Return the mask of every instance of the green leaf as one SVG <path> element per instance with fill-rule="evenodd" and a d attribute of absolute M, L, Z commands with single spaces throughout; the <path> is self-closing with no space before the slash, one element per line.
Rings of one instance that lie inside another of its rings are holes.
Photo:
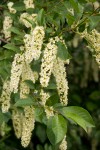
<path fill-rule="evenodd" d="M 0 112 L 0 126 L 2 124 L 4 120 L 4 116 L 2 112 Z"/>
<path fill-rule="evenodd" d="M 4 122 L 8 122 L 8 121 L 11 117 L 10 113 L 2 113 L 0 110 L 0 125 Z"/>
<path fill-rule="evenodd" d="M 57 89 L 57 87 L 55 83 L 49 83 L 49 85 L 45 88 L 48 89 Z"/>
<path fill-rule="evenodd" d="M 19 29 L 15 27 L 11 27 L 9 30 L 14 33 L 18 35 L 22 36 L 23 34 Z"/>
<path fill-rule="evenodd" d="M 12 43 L 10 43 L 3 46 L 3 47 L 10 50 L 17 52 L 21 51 L 18 49 L 20 48 L 18 48 Z"/>
<path fill-rule="evenodd" d="M 45 142 L 47 137 L 46 138 L 46 133 L 45 126 L 40 124 L 37 124 L 36 131 L 36 135 L 39 139 L 41 143 L 44 143 Z"/>
<path fill-rule="evenodd" d="M 44 25 L 45 22 L 44 17 L 44 9 L 41 9 L 38 14 L 37 17 L 37 18 L 38 25 L 42 26 L 40 25 Z"/>
<path fill-rule="evenodd" d="M 26 20 L 31 24 L 34 29 L 36 25 L 34 21 L 27 18 L 23 18 Z"/>
<path fill-rule="evenodd" d="M 87 132 L 87 128 L 90 127 L 94 127 L 95 126 L 93 120 L 91 116 L 88 112 L 88 111 L 80 107 L 76 106 L 68 106 L 70 107 L 66 107 L 58 109 L 58 112 L 59 110 L 61 114 L 68 119 L 68 118 L 73 120 L 74 121 L 79 125 Z"/>
<path fill-rule="evenodd" d="M 96 15 L 98 16 L 92 16 L 88 17 L 89 19 L 90 28 L 92 29 L 96 27 L 96 26 L 100 24 L 100 15 Z"/>
<path fill-rule="evenodd" d="M 41 145 L 37 145 L 37 146 L 36 150 L 44 150 L 42 146 Z"/>
<path fill-rule="evenodd" d="M 76 17 L 72 16 L 73 15 L 68 12 L 66 15 L 66 18 L 69 26 L 70 25 L 71 26 L 75 20 L 75 18 Z"/>
<path fill-rule="evenodd" d="M 77 0 L 70 0 L 70 2 L 72 6 L 77 13 L 79 12 L 78 2 L 75 1 Z"/>
<path fill-rule="evenodd" d="M 29 87 L 31 89 L 35 89 L 34 83 L 30 80 L 25 80 L 25 82 Z"/>
<path fill-rule="evenodd" d="M 66 60 L 70 58 L 70 55 L 67 48 L 62 42 L 58 42 L 57 45 L 58 45 L 58 49 L 57 56 L 63 60 Z"/>
<path fill-rule="evenodd" d="M 26 10 L 25 7 L 24 3 L 22 2 L 15 2 L 13 6 L 13 8 L 17 10 L 17 11 L 21 11 Z"/>
<path fill-rule="evenodd" d="M 47 135 L 49 139 L 53 146 L 54 145 L 55 145 L 61 141 L 64 137 L 67 131 L 67 123 L 65 119 L 60 115 L 56 115 L 54 116 L 49 118 L 47 125 Z"/>
<path fill-rule="evenodd" d="M 33 100 L 31 98 L 28 98 L 24 99 L 19 99 L 15 104 L 15 106 L 20 107 L 26 106 L 30 106 L 34 104 Z"/>

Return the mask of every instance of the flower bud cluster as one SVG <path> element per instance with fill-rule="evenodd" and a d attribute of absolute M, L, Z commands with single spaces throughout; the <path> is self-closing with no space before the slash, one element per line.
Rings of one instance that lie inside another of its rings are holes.
<path fill-rule="evenodd" d="M 9 2 L 7 5 L 10 12 L 11 13 L 15 14 L 16 12 L 16 8 L 15 10 L 12 6 L 15 4 L 13 2 Z"/>
<path fill-rule="evenodd" d="M 88 42 L 89 44 L 89 48 L 94 51 L 94 54 L 93 54 L 96 59 L 97 62 L 100 68 L 100 33 L 96 30 L 95 29 L 90 32 L 92 33 L 88 33 L 87 30 L 87 29 L 82 33 L 80 33 L 81 36 L 85 38 Z"/>
<path fill-rule="evenodd" d="M 12 118 L 13 126 L 15 133 L 16 137 L 19 138 L 21 137 L 22 131 L 22 115 L 17 108 L 13 110 L 12 111 Z"/>
<path fill-rule="evenodd" d="M 46 92 L 45 92 L 42 88 L 40 92 L 40 96 L 42 103 L 42 105 L 45 106 L 47 100 L 49 99 L 50 95 L 50 94 Z"/>
<path fill-rule="evenodd" d="M 45 111 L 47 118 L 48 119 L 53 116 L 54 116 L 54 110 L 52 106 L 51 107 L 47 107 L 46 105 L 45 110 Z"/>
<path fill-rule="evenodd" d="M 34 8 L 34 5 L 33 0 L 24 0 L 24 2 L 26 9 L 33 8 Z"/>
<path fill-rule="evenodd" d="M 13 21 L 12 20 L 10 16 L 5 16 L 3 23 L 3 32 L 6 40 L 9 41 L 11 38 L 11 31 L 9 30 L 12 26 Z"/>
<path fill-rule="evenodd" d="M 36 16 L 37 16 L 37 14 L 32 14 L 30 15 L 30 14 L 28 14 L 27 12 L 23 13 L 20 15 L 20 22 L 25 25 L 27 28 L 30 28 L 31 27 L 32 28 L 32 24 L 30 22 L 35 22 L 36 23 Z M 29 21 L 31 21 L 29 22 Z"/>
<path fill-rule="evenodd" d="M 10 100 L 11 92 L 9 87 L 10 85 L 9 86 L 10 82 L 8 80 L 4 82 L 3 87 L 2 93 L 0 98 L 1 104 L 2 102 L 2 108 L 1 106 L 2 109 L 3 114 L 4 113 L 8 112 L 8 111 L 10 107 Z"/>
<path fill-rule="evenodd" d="M 67 150 L 67 145 L 66 136 L 65 136 L 59 147 L 59 150 Z"/>

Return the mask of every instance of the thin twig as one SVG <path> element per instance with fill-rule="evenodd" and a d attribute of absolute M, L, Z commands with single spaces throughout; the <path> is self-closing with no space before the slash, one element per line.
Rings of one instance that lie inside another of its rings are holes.
<path fill-rule="evenodd" d="M 7 43 L 9 42 L 4 39 L 0 38 L 0 42 L 1 41 L 5 43 Z"/>

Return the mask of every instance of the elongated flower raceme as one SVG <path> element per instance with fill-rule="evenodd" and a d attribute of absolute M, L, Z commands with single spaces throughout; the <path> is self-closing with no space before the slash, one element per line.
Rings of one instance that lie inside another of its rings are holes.
<path fill-rule="evenodd" d="M 8 30 L 12 27 L 12 24 L 13 22 L 10 16 L 5 16 L 3 23 L 3 30 L 4 36 L 7 41 L 10 41 L 11 37 L 11 31 Z"/>
<path fill-rule="evenodd" d="M 32 106 L 27 106 L 24 108 L 24 112 L 25 116 L 24 115 L 22 122 L 23 120 L 23 128 L 22 132 L 21 143 L 23 147 L 27 147 L 29 144 L 31 139 L 32 131 L 34 128 L 35 119 L 34 116 L 35 116 L 34 113 L 34 107 Z"/>
<path fill-rule="evenodd" d="M 22 133 L 22 115 L 16 107 L 13 111 L 12 109 L 12 120 L 15 133 L 16 137 L 19 138 L 21 137 Z"/>
<path fill-rule="evenodd" d="M 22 123 L 22 131 L 21 142 L 23 147 L 27 147 L 29 144 L 31 139 L 32 131 L 34 128 L 35 119 L 34 116 L 34 107 L 32 106 L 25 106 L 24 109 L 24 113 Z M 24 63 L 23 67 L 22 76 L 22 80 L 20 84 L 20 98 L 27 98 L 27 95 L 30 93 L 30 89 L 26 83 L 23 81 L 28 80 L 34 81 L 32 82 L 35 83 L 35 80 L 33 71 L 31 69 L 29 64 L 25 63 Z"/>
<path fill-rule="evenodd" d="M 56 41 L 51 38 L 49 42 L 46 46 L 45 51 L 44 49 L 44 54 L 42 60 L 41 68 L 40 77 L 40 82 L 43 87 L 47 87 L 49 82 L 53 67 L 54 63 L 54 61 L 56 58 L 57 51 L 57 47 L 55 43 L 55 42 Z"/>
<path fill-rule="evenodd" d="M 30 92 L 30 88 L 29 87 L 25 82 L 25 80 L 32 80 L 34 84 L 35 82 L 35 80 L 33 72 L 31 69 L 29 64 L 26 64 L 24 61 L 22 72 L 20 86 L 20 97 L 22 98 L 26 98 L 27 96 Z"/>
<path fill-rule="evenodd" d="M 66 136 L 65 136 L 61 143 L 59 147 L 59 150 L 67 150 L 67 145 Z"/>
<path fill-rule="evenodd" d="M 24 2 L 26 9 L 33 8 L 34 8 L 34 5 L 33 0 L 24 0 Z"/>
<path fill-rule="evenodd" d="M 10 97 L 11 93 L 10 88 L 10 84 L 8 80 L 4 82 L 3 87 L 3 88 L 0 100 L 2 104 L 2 108 L 1 106 L 2 110 L 3 113 L 8 112 L 8 111 L 10 107 Z"/>
<path fill-rule="evenodd" d="M 9 2 L 7 5 L 10 12 L 11 13 L 15 14 L 16 13 L 16 9 L 13 8 L 14 3 L 13 2 Z"/>
<path fill-rule="evenodd" d="M 40 58 L 41 50 L 42 46 L 45 33 L 44 28 L 43 26 L 36 26 L 33 31 L 31 31 L 32 40 L 30 44 L 31 44 L 31 51 L 33 54 L 33 56 L 31 56 L 35 59 L 33 60 L 38 60 Z"/>
<path fill-rule="evenodd" d="M 32 60 L 35 59 L 33 60 L 38 60 L 40 56 L 41 52 L 42 45 L 43 43 L 43 39 L 45 34 L 44 29 L 42 26 L 36 26 L 34 30 L 32 30 L 30 34 L 26 34 L 24 38 L 25 48 L 26 52 L 25 53 L 25 60 L 27 63 L 31 63 Z"/>
<path fill-rule="evenodd" d="M 87 28 L 84 32 L 80 33 L 79 34 L 87 40 L 89 44 L 89 47 L 92 51 L 93 49 L 94 54 L 93 54 L 100 68 L 100 33 L 96 30 L 95 29 L 93 30 L 89 33 L 87 32 Z"/>
<path fill-rule="evenodd" d="M 17 93 L 18 91 L 18 87 L 20 79 L 20 78 L 22 71 L 24 59 L 24 56 L 20 54 L 15 54 L 14 60 L 12 64 L 11 74 L 11 78 L 10 81 L 11 79 L 10 84 L 10 88 L 11 92 Z"/>
<path fill-rule="evenodd" d="M 54 76 L 56 80 L 57 87 L 58 93 L 60 97 L 60 102 L 65 105 L 67 105 L 68 101 L 68 97 L 67 99 L 68 93 L 68 88 L 69 90 L 68 85 L 68 81 L 66 79 L 66 71 L 64 65 L 64 61 L 59 58 L 57 58 L 54 63 L 53 71 L 52 71 Z"/>
<path fill-rule="evenodd" d="M 22 80 L 24 81 L 25 80 L 29 80 L 33 81 L 34 84 L 35 82 L 35 80 L 34 73 L 31 68 L 30 65 L 24 62 L 23 66 L 22 75 Z"/>

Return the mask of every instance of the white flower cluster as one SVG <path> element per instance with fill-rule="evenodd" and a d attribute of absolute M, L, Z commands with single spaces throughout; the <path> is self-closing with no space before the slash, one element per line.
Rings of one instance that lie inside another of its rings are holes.
<path fill-rule="evenodd" d="M 35 83 L 34 73 L 31 69 L 29 64 L 27 64 L 24 62 L 23 66 L 22 73 L 21 77 L 22 79 L 20 83 L 20 97 L 22 98 L 26 98 L 27 96 L 28 93 L 29 95 L 30 90 L 29 86 L 23 81 L 28 80 L 34 81 L 32 82 Z"/>
<path fill-rule="evenodd" d="M 6 40 L 9 41 L 11 38 L 11 31 L 8 30 L 12 27 L 12 24 L 13 22 L 10 16 L 5 16 L 3 23 L 3 32 Z"/>
<path fill-rule="evenodd" d="M 3 89 L 0 100 L 2 104 L 2 108 L 1 106 L 2 110 L 3 113 L 9 112 L 8 111 L 10 107 L 10 98 L 11 92 L 9 86 L 10 88 L 10 83 L 7 79 L 7 81 L 5 81 L 3 85 Z"/>
<path fill-rule="evenodd" d="M 40 92 L 40 96 L 42 103 L 42 105 L 45 106 L 47 100 L 49 99 L 50 95 L 50 94 L 46 92 L 45 92 L 42 88 Z"/>
<path fill-rule="evenodd" d="M 49 82 L 53 67 L 54 63 L 54 61 L 56 58 L 57 51 L 57 47 L 55 43 L 55 39 L 54 41 L 52 38 L 48 41 L 50 42 L 47 44 L 45 49 L 44 52 L 42 60 L 41 68 L 40 77 L 40 82 L 43 87 L 47 87 Z"/>
<path fill-rule="evenodd" d="M 29 21 L 35 22 L 36 23 L 36 16 L 37 16 L 37 14 L 31 14 L 31 15 L 25 12 L 25 13 L 23 13 L 20 15 L 20 22 L 25 25 L 27 28 L 30 28 L 31 27 L 32 28 L 32 24 Z M 28 21 L 28 20 L 30 20 Z M 28 20 L 27 19 L 28 19 Z"/>
<path fill-rule="evenodd" d="M 34 116 L 34 108 L 30 106 L 26 106 L 24 109 L 25 116 L 24 116 L 22 121 L 23 123 L 22 127 L 24 128 L 22 130 L 21 143 L 23 147 L 27 147 L 29 145 L 32 133 L 32 131 L 34 128 L 35 119 Z"/>
<path fill-rule="evenodd" d="M 33 0 L 24 0 L 24 2 L 26 9 L 33 8 L 34 8 L 34 5 Z"/>
<path fill-rule="evenodd" d="M 34 114 L 34 108 L 30 106 L 25 106 L 24 109 L 24 114 L 22 122 L 22 129 L 21 142 L 23 147 L 27 147 L 29 144 L 31 137 L 32 131 L 34 128 L 34 121 L 35 123 Z M 27 80 L 32 80 L 34 84 L 35 82 L 34 73 L 31 69 L 29 64 L 24 63 L 22 73 L 22 80 L 20 84 L 20 97 L 22 98 L 26 98 L 30 91 L 30 89 L 24 81 Z"/>
<path fill-rule="evenodd" d="M 95 57 L 97 62 L 100 68 L 100 33 L 96 30 L 95 29 L 90 32 L 92 33 L 88 33 L 87 30 L 87 29 L 82 33 L 80 33 L 81 36 L 85 38 L 88 42 L 89 43 L 89 47 L 92 51 L 92 48 L 95 52 L 94 57 Z"/>
<path fill-rule="evenodd" d="M 33 81 L 34 84 L 35 82 L 34 73 L 31 68 L 29 64 L 25 63 L 23 64 L 22 75 L 22 80 L 24 81 L 25 80 L 29 80 Z"/>
<path fill-rule="evenodd" d="M 65 136 L 59 147 L 59 150 L 67 150 L 67 145 L 66 136 Z"/>
<path fill-rule="evenodd" d="M 23 64 L 24 60 L 24 56 L 20 54 L 15 54 L 14 60 L 12 64 L 11 74 L 11 78 L 10 81 L 11 79 L 10 84 L 10 88 L 11 92 L 17 93 L 18 91 L 18 87 L 20 79 L 20 77 L 22 73 Z"/>
<path fill-rule="evenodd" d="M 53 75 L 55 76 L 57 86 L 59 97 L 60 95 L 60 100 L 62 104 L 67 105 L 68 101 L 67 94 L 68 96 L 68 88 L 69 90 L 68 86 L 68 82 L 66 78 L 66 72 L 64 64 L 64 61 L 59 58 L 57 58 L 54 63 L 53 71 Z"/>
<path fill-rule="evenodd" d="M 15 133 L 16 137 L 19 138 L 21 137 L 22 131 L 22 115 L 17 108 L 13 110 L 12 111 L 12 120 Z"/>
<path fill-rule="evenodd" d="M 45 110 L 45 111 L 47 118 L 48 119 L 53 116 L 54 116 L 54 110 L 52 106 L 51 107 L 47 107 L 46 105 Z"/>
<path fill-rule="evenodd" d="M 25 53 L 25 59 L 27 63 L 32 63 L 30 62 L 34 59 L 35 60 L 39 59 L 41 52 L 41 50 L 43 42 L 44 34 L 45 34 L 44 29 L 42 26 L 36 26 L 34 30 L 30 32 L 32 33 L 30 35 L 28 34 L 25 35 L 24 40 L 26 52 Z"/>
<path fill-rule="evenodd" d="M 32 82 L 35 83 L 36 79 L 35 81 L 34 73 L 31 69 L 29 64 L 24 63 L 21 77 L 22 77 L 22 81 L 20 83 L 20 97 L 22 98 L 26 98 L 26 95 L 29 94 L 30 90 L 29 86 L 23 81 L 28 80 L 34 81 Z"/>
<path fill-rule="evenodd" d="M 10 12 L 11 13 L 15 14 L 16 12 L 16 8 L 15 10 L 12 6 L 15 4 L 13 2 L 9 2 L 7 5 Z"/>

